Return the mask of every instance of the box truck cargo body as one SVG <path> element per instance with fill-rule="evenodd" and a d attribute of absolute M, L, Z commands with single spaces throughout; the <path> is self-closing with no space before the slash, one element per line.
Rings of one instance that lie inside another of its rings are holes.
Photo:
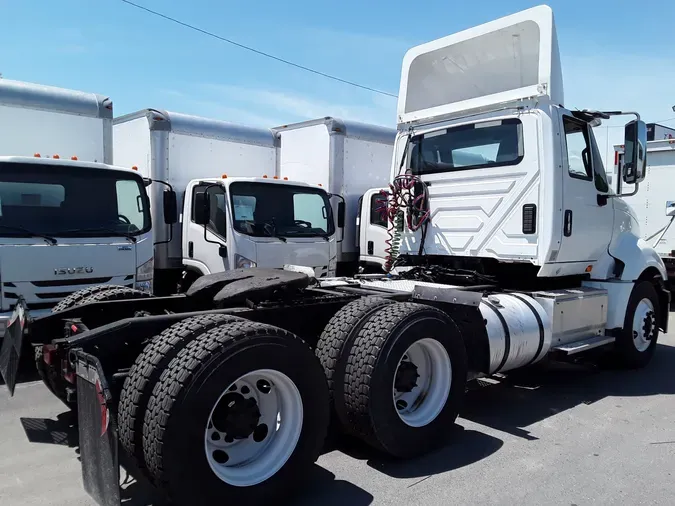
<path fill-rule="evenodd" d="M 152 277 L 145 272 L 152 259 L 151 222 L 143 179 L 133 171 L 109 165 L 112 161 L 112 100 L 100 95 L 2 79 L 0 83 L 0 270 L 1 288 L 0 333 L 4 332 L 5 322 L 21 296 L 36 315 L 48 312 L 71 293 L 95 285 L 110 284 L 151 289 Z"/>
<path fill-rule="evenodd" d="M 647 155 L 648 171 L 644 182 L 640 185 L 639 190 L 636 194 L 625 198 L 632 210 L 639 225 L 641 238 L 655 249 L 666 265 L 671 287 L 675 281 L 675 228 L 672 224 L 675 214 L 675 139 L 668 140 L 655 140 L 647 142 Z M 615 162 L 611 175 L 613 181 L 620 181 L 619 175 L 624 163 L 624 155 L 625 147 L 618 144 L 615 148 Z M 628 192 L 633 189 L 624 186 L 623 191 Z"/>

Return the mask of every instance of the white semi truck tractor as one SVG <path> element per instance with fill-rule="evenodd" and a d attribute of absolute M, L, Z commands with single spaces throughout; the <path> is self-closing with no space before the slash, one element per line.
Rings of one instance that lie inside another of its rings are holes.
<path fill-rule="evenodd" d="M 552 10 L 542 5 L 411 49 L 404 57 L 398 107 L 398 131 L 392 164 L 391 188 L 384 211 L 390 236 L 386 273 L 322 279 L 309 267 L 287 266 L 283 269 L 237 269 L 200 277 L 185 294 L 106 301 L 91 297 L 60 313 L 34 319 L 21 302 L 16 307 L 0 357 L 0 370 L 11 392 L 15 386 L 15 360 L 25 336 L 35 348 L 47 351 L 54 386 L 66 385 L 68 400 L 78 411 L 84 486 L 100 505 L 120 504 L 118 458 L 130 458 L 174 504 L 268 503 L 280 501 L 305 485 L 309 470 L 321 453 L 331 416 L 337 428 L 386 455 L 407 459 L 444 446 L 462 406 L 468 380 L 516 370 L 555 355 L 564 360 L 593 350 L 628 368 L 646 367 L 655 352 L 659 332 L 667 330 L 670 293 L 663 287 L 667 272 L 660 257 L 640 236 L 634 212 L 608 184 L 591 127 L 616 112 L 573 111 L 564 107 L 562 76 Z M 626 123 L 622 181 L 639 187 L 646 174 L 646 124 L 637 118 Z"/>

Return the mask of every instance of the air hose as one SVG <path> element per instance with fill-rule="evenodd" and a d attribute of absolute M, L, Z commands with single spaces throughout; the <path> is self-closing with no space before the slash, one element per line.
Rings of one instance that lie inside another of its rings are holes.
<path fill-rule="evenodd" d="M 427 185 L 418 177 L 408 173 L 396 176 L 390 185 L 388 192 L 383 192 L 385 204 L 378 209 L 382 216 L 388 222 L 387 237 L 385 251 L 386 256 L 384 268 L 385 272 L 390 272 L 399 256 L 405 217 L 405 222 L 409 230 L 414 232 L 427 225 L 430 216 Z M 420 255 L 423 250 L 420 246 Z"/>

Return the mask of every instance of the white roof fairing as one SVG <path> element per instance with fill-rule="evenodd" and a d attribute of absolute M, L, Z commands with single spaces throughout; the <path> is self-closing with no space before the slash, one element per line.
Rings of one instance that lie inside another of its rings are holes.
<path fill-rule="evenodd" d="M 409 50 L 404 56 L 397 111 L 398 123 L 407 123 L 534 97 L 550 100 L 557 104 L 563 104 L 564 100 L 561 66 L 553 13 L 549 6 L 542 5 L 420 45 Z"/>

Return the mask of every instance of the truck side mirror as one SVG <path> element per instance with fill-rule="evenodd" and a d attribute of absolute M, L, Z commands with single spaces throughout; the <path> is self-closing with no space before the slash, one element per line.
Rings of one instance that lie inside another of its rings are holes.
<path fill-rule="evenodd" d="M 626 124 L 625 128 L 624 137 L 625 152 L 622 173 L 623 182 L 627 184 L 634 184 L 642 182 L 646 176 L 647 148 L 646 144 L 647 140 L 647 131 L 646 124 L 640 120 L 634 120 Z"/>
<path fill-rule="evenodd" d="M 343 203 L 342 201 L 338 203 L 337 210 L 337 226 L 340 228 L 344 228 L 345 224 L 346 207 L 344 201 Z"/>
<path fill-rule="evenodd" d="M 206 225 L 209 221 L 210 209 L 209 196 L 204 192 L 195 193 L 193 207 L 194 205 L 194 221 L 199 225 Z"/>
<path fill-rule="evenodd" d="M 675 201 L 667 201 L 666 204 L 666 216 L 672 217 L 675 216 Z"/>
<path fill-rule="evenodd" d="M 178 221 L 177 200 L 175 191 L 171 190 L 167 190 L 163 192 L 163 208 L 164 222 L 169 225 L 174 224 Z"/>

